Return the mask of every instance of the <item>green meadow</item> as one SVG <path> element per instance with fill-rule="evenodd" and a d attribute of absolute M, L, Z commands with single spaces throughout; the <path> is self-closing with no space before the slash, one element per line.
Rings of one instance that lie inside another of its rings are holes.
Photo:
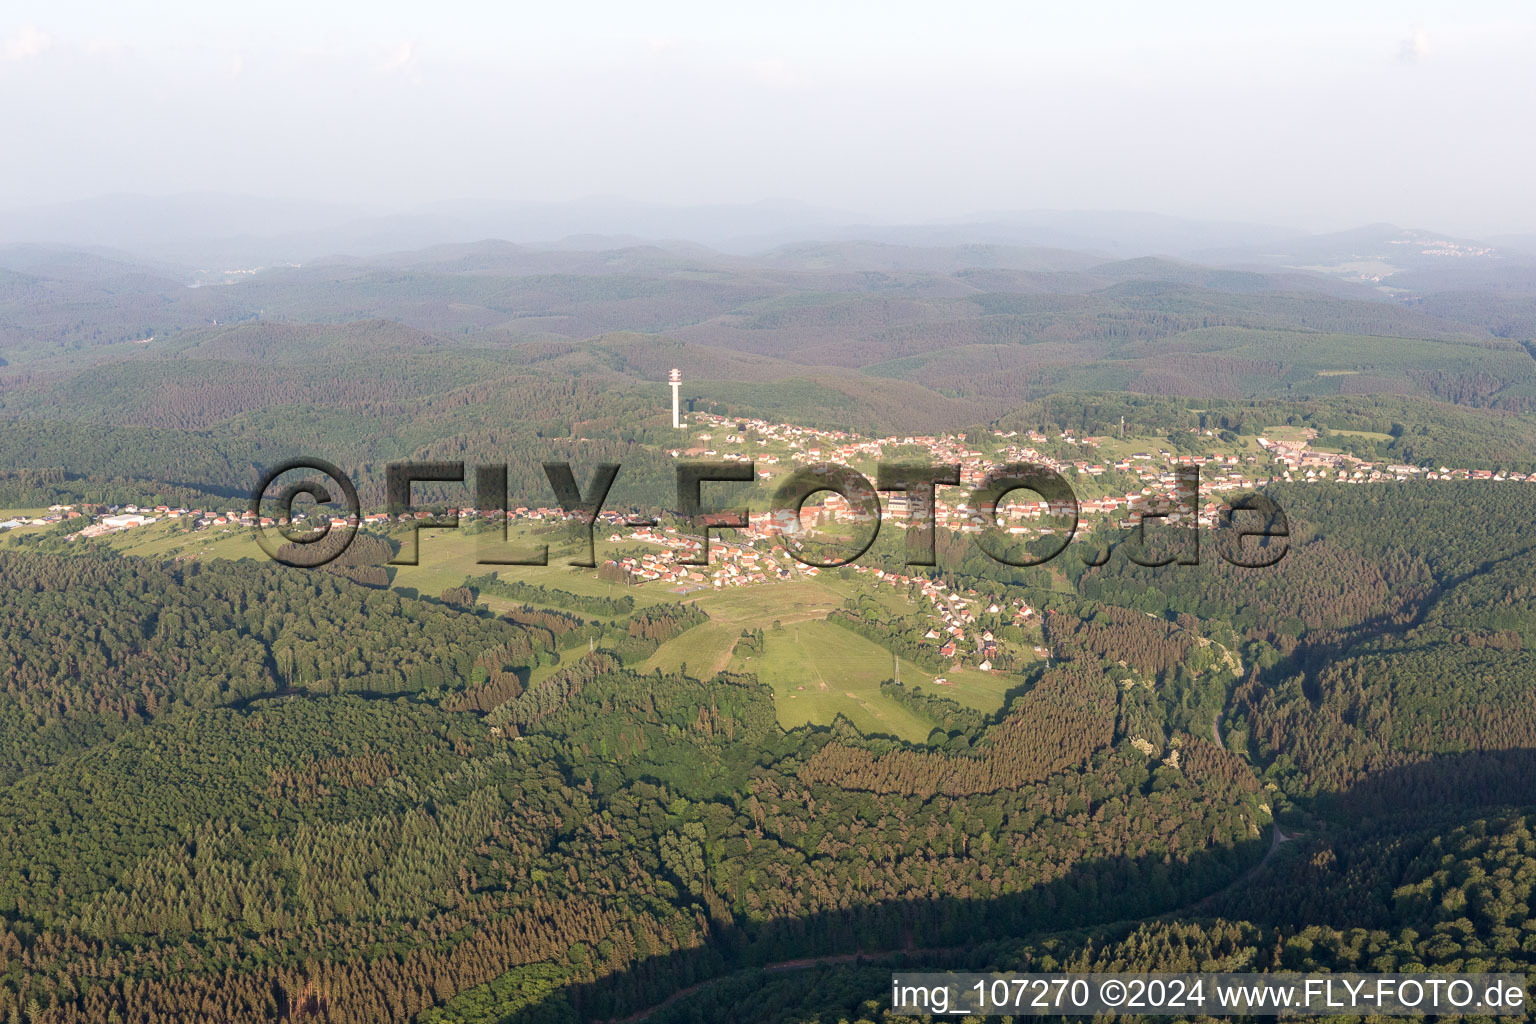
<path fill-rule="evenodd" d="M 665 643 L 642 665 L 644 670 L 680 671 L 705 679 L 725 670 L 754 674 L 772 687 L 782 726 L 828 725 L 841 713 L 867 734 L 888 734 L 916 742 L 924 741 L 934 725 L 882 696 L 878 685 L 899 672 L 889 650 L 825 620 L 849 595 L 867 590 L 893 612 L 905 610 L 906 600 L 890 588 L 826 573 L 818 577 L 723 589 L 708 588 L 683 595 L 657 585 L 624 587 L 599 578 L 595 570 L 566 565 L 571 549 L 558 533 L 541 532 L 530 524 L 513 524 L 508 542 L 526 547 L 549 542 L 551 550 L 548 566 L 501 566 L 498 577 L 587 596 L 632 596 L 638 608 L 675 600 L 696 603 L 711 619 Z M 125 554 L 162 560 L 177 558 L 225 559 L 266 558 L 250 529 L 238 526 L 212 527 L 193 532 L 180 522 L 162 522 L 119 532 L 85 543 L 110 545 Z M 391 586 L 432 598 L 488 570 L 478 563 L 492 534 L 427 528 L 418 534 L 418 565 L 397 566 Z M 998 709 L 1016 678 L 964 668 L 945 674 L 947 685 L 935 687 L 932 674 L 905 660 L 898 662 L 901 681 L 989 713 Z M 764 630 L 765 651 L 750 657 L 736 647 L 743 631 Z M 595 546 L 599 562 L 622 546 L 633 551 L 636 542 L 611 543 L 600 533 Z M 491 611 L 502 614 L 518 602 L 483 593 L 479 601 Z M 557 664 L 535 669 L 534 681 L 559 669 Z M 409 535 L 398 529 L 391 534 L 409 547 Z"/>
<path fill-rule="evenodd" d="M 954 685 L 935 687 L 932 674 L 855 634 L 823 620 L 812 620 L 765 630 L 765 651 L 756 657 L 740 652 L 730 661 L 733 671 L 752 673 L 773 688 L 779 720 L 785 728 L 828 724 L 840 713 L 867 734 L 887 733 L 915 742 L 925 739 L 934 725 L 881 695 L 879 684 L 899 672 L 901 681 L 990 712 L 1001 706 L 1005 692 L 1018 681 L 999 675 L 966 670 L 945 677 Z"/>

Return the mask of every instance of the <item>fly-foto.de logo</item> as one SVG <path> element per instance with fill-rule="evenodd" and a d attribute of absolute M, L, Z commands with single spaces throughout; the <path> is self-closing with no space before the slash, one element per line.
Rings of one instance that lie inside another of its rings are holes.
<path fill-rule="evenodd" d="M 874 480 L 845 465 L 824 463 L 801 467 L 776 486 L 765 513 L 786 551 L 804 566 L 831 568 L 852 564 L 874 545 L 886 516 L 899 514 L 906 529 L 906 563 L 911 566 L 935 566 L 940 487 L 960 486 L 959 464 L 878 463 Z M 1069 482 L 1053 468 L 1026 461 L 995 466 L 958 504 L 965 532 L 980 551 L 999 565 L 1026 567 L 1048 564 L 1072 546 L 1080 521 L 1080 503 Z M 1138 510 L 1133 528 L 1118 544 L 1135 564 L 1151 567 L 1200 564 L 1201 532 L 1213 533 L 1217 556 L 1234 566 L 1258 569 L 1276 565 L 1288 551 L 1289 526 L 1282 508 L 1265 494 L 1253 492 L 1229 500 L 1207 530 L 1198 529 L 1200 467 L 1182 465 L 1176 473 L 1176 501 L 1167 508 Z M 258 541 L 269 556 L 286 565 L 314 568 L 343 554 L 364 519 L 356 487 L 343 471 L 324 459 L 295 459 L 269 470 L 251 495 Z M 459 508 L 428 515 L 413 506 L 413 484 L 461 485 L 472 493 L 474 516 L 501 526 L 485 536 L 478 565 L 548 565 L 548 545 L 521 549 L 508 541 L 508 466 L 482 463 L 468 473 L 464 462 L 398 462 L 386 466 L 387 520 L 411 524 L 411 541 L 390 564 L 418 565 L 418 530 L 458 528 L 462 517 Z M 696 542 L 679 553 L 679 565 L 707 566 L 712 531 L 750 528 L 753 512 L 748 507 L 705 506 L 704 484 L 723 497 L 726 485 L 752 484 L 759 478 L 753 462 L 684 462 L 676 466 L 675 516 Z M 583 541 L 569 565 L 595 567 L 595 530 L 622 469 L 616 462 L 597 465 L 584 489 L 568 461 L 541 463 L 551 491 L 567 518 L 583 527 Z M 842 503 L 855 532 L 832 543 L 812 541 L 803 530 L 801 516 L 812 497 L 830 493 Z M 1034 494 L 1033 509 L 1053 516 L 1053 527 L 1026 545 L 1007 527 L 1005 501 L 1020 491 Z M 1088 565 L 1104 565 L 1114 547 L 1079 544 L 1078 556 Z M 1155 552 L 1147 541 L 1148 530 L 1164 520 L 1170 528 Z M 883 507 L 880 494 L 899 496 L 900 514 Z M 301 496 L 315 503 L 313 515 L 295 510 Z M 631 527 L 653 527 L 657 520 L 626 518 Z"/>

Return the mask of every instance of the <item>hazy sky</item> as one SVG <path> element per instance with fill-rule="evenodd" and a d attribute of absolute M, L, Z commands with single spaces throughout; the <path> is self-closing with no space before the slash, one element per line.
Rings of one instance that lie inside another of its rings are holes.
<path fill-rule="evenodd" d="M 86 3 L 75 0 L 4 0 L 0 15 L 0 209 L 120 192 L 224 191 L 399 206 L 456 198 L 561 200 L 601 194 L 685 204 L 788 198 L 880 219 L 929 220 L 993 210 L 1110 207 L 1331 229 L 1377 220 L 1470 233 L 1536 230 L 1536 5 L 1528 2 L 1038 3 L 875 2 L 458 4 L 441 2 Z"/>

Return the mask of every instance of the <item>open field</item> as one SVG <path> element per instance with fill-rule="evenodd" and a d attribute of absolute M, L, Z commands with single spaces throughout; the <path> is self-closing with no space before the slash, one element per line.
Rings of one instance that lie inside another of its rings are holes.
<path fill-rule="evenodd" d="M 1352 437 L 1375 441 L 1392 441 L 1392 436 L 1386 433 L 1360 430 L 1335 429 L 1330 432 L 1336 435 Z"/>
<path fill-rule="evenodd" d="M 686 664 L 689 674 L 705 678 L 725 669 L 756 674 L 774 688 L 781 724 L 791 728 L 805 723 L 828 725 L 841 712 L 866 732 L 888 732 L 908 738 L 924 739 L 930 726 L 917 730 L 912 715 L 880 696 L 878 683 L 893 676 L 892 654 L 878 645 L 824 620 L 857 585 L 825 576 L 821 579 L 703 593 L 695 600 L 712 619 L 666 643 L 643 665 L 644 670 L 676 671 Z M 902 659 L 900 673 L 902 681 L 988 713 L 1001 708 L 1006 692 L 1018 683 L 1015 678 L 966 668 L 946 673 L 947 686 L 933 686 L 933 675 Z M 761 628 L 766 634 L 767 651 L 756 659 L 732 654 L 742 631 Z M 872 593 L 895 610 L 905 610 L 903 598 L 887 588 L 875 588 Z M 772 629 L 777 620 L 783 629 Z"/>
<path fill-rule="evenodd" d="M 434 597 L 474 576 L 496 569 L 500 578 L 588 596 L 617 597 L 627 593 L 641 607 L 679 598 L 663 588 L 622 587 L 597 579 L 595 570 L 564 565 L 558 542 L 551 542 L 550 566 L 481 566 L 476 563 L 490 534 L 476 534 L 463 531 L 426 529 L 419 534 L 418 566 L 398 566 L 392 587 L 414 589 L 419 595 Z M 178 557 L 237 560 L 266 558 L 251 529 L 243 526 L 211 527 L 191 533 L 183 523 L 159 522 L 123 530 L 85 543 L 108 544 L 125 554 L 161 560 Z M 509 531 L 509 543 L 527 546 L 547 542 L 545 535 L 535 535 L 529 526 L 516 523 Z M 492 595 L 481 599 L 493 612 L 503 612 L 515 603 Z M 598 560 L 602 560 L 614 545 L 599 537 L 597 541 Z M 402 531 L 392 535 L 408 544 Z"/>
<path fill-rule="evenodd" d="M 1308 432 L 1306 428 L 1281 425 L 1273 425 L 1264 427 L 1262 436 L 1271 441 L 1289 445 L 1299 445 L 1307 442 Z"/>
<path fill-rule="evenodd" d="M 933 686 L 929 678 L 909 677 L 903 667 L 902 682 L 910 686 L 920 686 L 927 692 L 952 699 L 961 704 L 989 713 L 994 712 L 1002 707 L 1006 693 L 1020 684 L 1016 677 L 970 669 L 959 669 L 945 673 L 946 686 Z"/>
<path fill-rule="evenodd" d="M 1113 434 L 1101 435 L 1100 444 L 1091 451 L 1090 461 L 1105 464 L 1128 459 L 1138 453 L 1152 455 L 1155 463 L 1160 465 L 1164 462 L 1158 457 L 1157 452 L 1170 448 L 1166 436 L 1142 436 L 1133 434 L 1123 439 Z M 1234 441 L 1213 442 L 1222 453 L 1240 455 L 1260 453 L 1262 450 L 1253 436 L 1237 435 Z"/>
<path fill-rule="evenodd" d="M 466 579 L 494 570 L 500 579 L 561 590 L 585 596 L 616 597 L 628 595 L 641 607 L 678 599 L 678 595 L 659 587 L 623 587 L 597 578 L 596 570 L 569 566 L 562 555 L 559 534 L 537 534 L 527 525 L 515 524 L 508 530 L 508 543 L 524 549 L 547 543 L 551 547 L 548 566 L 484 566 L 477 564 L 483 544 L 491 543 L 494 533 L 472 533 L 450 530 L 422 530 L 417 566 L 398 566 L 392 587 L 412 587 L 423 596 L 438 596 L 443 590 L 462 584 Z M 493 595 L 482 595 L 481 602 L 495 612 L 503 612 L 516 603 Z M 596 558 L 600 564 L 617 545 L 611 544 L 600 535 L 596 542 Z"/>
<path fill-rule="evenodd" d="M 266 560 L 266 555 L 256 541 L 253 530 L 242 526 L 214 526 L 195 532 L 188 531 L 184 522 L 163 521 L 112 533 L 85 543 L 108 544 L 125 554 L 160 560 L 182 557 L 196 557 L 204 559 L 222 559 L 235 561 L 246 558 Z"/>
<path fill-rule="evenodd" d="M 48 526 L 36 526 L 28 524 L 0 531 L 0 548 L 19 544 L 22 538 L 29 537 L 37 537 L 52 529 Z"/>
<path fill-rule="evenodd" d="M 738 630 L 745 628 L 769 628 L 775 618 L 785 622 L 824 618 L 828 612 L 839 606 L 852 591 L 852 587 L 834 578 L 823 576 L 816 579 L 806 579 L 717 590 L 700 591 L 690 598 L 716 622 L 733 626 Z"/>
<path fill-rule="evenodd" d="M 813 620 L 765 631 L 766 652 L 756 658 L 739 654 L 730 660 L 732 670 L 753 673 L 773 688 L 780 722 L 787 729 L 806 724 L 827 725 L 840 712 L 866 734 L 887 733 L 917 742 L 925 738 L 934 725 L 883 697 L 878 685 L 894 675 L 893 655 L 876 644 L 828 622 Z M 948 674 L 949 686 L 934 687 L 932 674 L 903 659 L 899 660 L 901 681 L 990 713 L 1001 706 L 1005 692 L 1018 682 L 1010 677 L 968 670 Z"/>
<path fill-rule="evenodd" d="M 892 675 L 892 658 L 888 651 L 848 631 L 820 620 L 785 625 L 782 631 L 768 631 L 765 652 L 761 657 L 733 657 L 731 666 L 737 671 L 753 673 L 773 688 L 780 724 L 787 728 L 808 724 L 828 725 L 840 712 L 866 734 L 888 733 L 917 743 L 925 739 L 934 725 L 881 696 L 878 684 Z M 914 666 L 904 664 L 902 674 L 917 679 L 924 675 Z"/>
<path fill-rule="evenodd" d="M 644 665 L 645 670 L 675 671 L 686 663 L 690 675 L 706 678 L 730 667 L 732 650 L 742 631 L 759 628 L 769 630 L 776 619 L 785 625 L 822 619 L 845 598 L 844 585 L 818 580 L 800 580 L 747 587 L 702 591 L 689 598 L 710 616 L 711 621 L 693 628 L 661 646 Z"/>
<path fill-rule="evenodd" d="M 707 622 L 692 628 L 662 645 L 641 667 L 648 672 L 658 669 L 670 673 L 686 669 L 687 673 L 699 678 L 709 678 L 728 667 L 734 645 L 740 635 L 741 627 L 714 622 Z"/>
<path fill-rule="evenodd" d="M 623 587 L 598 579 L 594 570 L 563 566 L 558 535 L 538 533 L 528 524 L 514 524 L 508 540 L 525 546 L 552 541 L 550 566 L 507 566 L 497 569 L 500 578 L 590 596 L 632 596 L 638 608 L 676 600 L 695 602 L 711 619 L 664 644 L 642 665 L 643 670 L 686 671 L 704 679 L 727 669 L 756 674 L 773 687 L 781 723 L 789 728 L 809 723 L 827 725 L 840 712 L 868 733 L 887 733 L 918 742 L 925 739 L 932 725 L 881 696 L 878 683 L 893 676 L 892 656 L 880 646 L 824 621 L 849 595 L 866 589 L 894 612 L 906 608 L 905 598 L 890 589 L 825 573 L 819 578 L 677 595 L 658 586 Z M 214 527 L 191 533 L 182 523 L 162 522 L 115 533 L 86 543 L 110 545 L 126 554 L 157 559 L 192 557 L 207 559 L 265 558 L 250 529 L 238 526 Z M 487 570 L 476 564 L 488 535 L 428 528 L 419 534 L 419 565 L 398 567 L 391 587 L 433 597 Z M 986 712 L 997 711 L 1014 679 L 964 668 L 947 674 L 948 686 L 933 687 L 931 674 L 902 661 L 900 679 Z M 768 653 L 754 660 L 738 656 L 734 651 L 743 629 L 767 632 Z M 481 595 L 480 602 L 496 614 L 517 603 L 494 595 Z M 617 546 L 599 537 L 597 547 L 599 560 Z M 559 666 L 542 666 L 534 673 L 535 680 L 556 671 Z"/>

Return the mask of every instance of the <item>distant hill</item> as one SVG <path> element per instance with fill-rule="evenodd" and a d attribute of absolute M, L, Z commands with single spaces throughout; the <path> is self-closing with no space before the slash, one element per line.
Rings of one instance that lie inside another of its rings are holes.
<path fill-rule="evenodd" d="M 1489 241 L 1502 249 L 1511 250 L 1529 255 L 1536 256 L 1536 233 L 1500 235 L 1490 237 Z"/>
<path fill-rule="evenodd" d="M 135 255 L 125 251 L 102 248 L 87 248 L 49 244 L 22 243 L 0 246 L 0 268 L 34 277 L 85 282 L 116 279 L 149 273 L 168 281 L 185 282 L 190 271 L 185 266 Z"/>
<path fill-rule="evenodd" d="M 875 241 L 849 241 L 845 242 L 808 242 L 779 247 L 763 254 L 757 259 L 770 265 L 813 271 L 836 270 L 856 270 L 892 273 L 909 272 L 948 274 L 975 269 L 1012 270 L 1036 272 L 1082 271 L 1099 262 L 1093 254 L 1063 249 L 986 244 L 943 246 L 900 245 Z"/>
<path fill-rule="evenodd" d="M 645 408 L 670 367 L 683 367 L 691 400 L 801 422 L 866 430 L 960 429 L 1056 393 L 1113 391 L 1207 399 L 1308 401 L 1333 396 L 1407 395 L 1514 414 L 1536 409 L 1536 362 L 1526 344 L 1536 332 L 1536 272 L 1499 254 L 1445 255 L 1451 240 L 1386 227 L 1301 241 L 1266 262 L 1224 267 L 1159 255 L 1109 261 L 1089 252 L 985 243 L 925 246 L 866 240 L 801 242 L 747 257 L 691 243 L 635 243 L 584 236 L 551 248 L 491 238 L 288 266 L 186 270 L 112 250 L 23 245 L 0 248 L 0 414 L 203 431 L 240 430 L 319 440 L 329 425 L 408 409 L 411 429 L 386 440 L 362 431 L 378 452 L 457 444 L 492 421 L 481 409 L 505 396 L 582 383 Z M 1392 255 L 1391 287 L 1350 279 L 1335 266 L 1294 269 L 1284 261 L 1329 257 Z M 296 419 L 250 417 L 274 404 L 293 407 Z"/>
<path fill-rule="evenodd" d="M 1226 265 L 1249 265 L 1300 269 L 1334 275 L 1345 280 L 1397 289 L 1434 290 L 1457 278 L 1472 284 L 1496 278 L 1513 265 L 1536 266 L 1536 257 L 1486 242 L 1453 237 L 1428 230 L 1402 228 L 1388 224 L 1376 224 L 1340 233 L 1299 236 L 1263 245 L 1214 249 L 1194 254 L 1202 262 Z"/>
<path fill-rule="evenodd" d="M 1400 270 L 1432 268 L 1446 252 L 1467 256 L 1491 248 L 1499 255 L 1533 251 L 1531 238 L 1514 237 L 1492 246 L 1430 232 L 1377 224 L 1337 234 L 1307 235 L 1276 226 L 1193 219 L 1134 211 L 1002 211 L 943 223 L 876 223 L 855 214 L 784 201 L 739 204 L 671 205 L 597 197 L 568 202 L 457 200 L 401 209 L 206 193 L 170 196 L 115 195 L 0 213 L 0 245 L 32 243 L 116 249 L 203 270 L 222 270 L 350 256 L 367 258 L 498 239 L 541 250 L 602 252 L 650 245 L 681 253 L 692 247 L 811 270 L 834 268 L 929 272 L 976 268 L 1046 271 L 1086 269 L 1085 252 L 1099 263 L 1150 256 L 1169 257 L 1216 265 L 1329 266 L 1381 260 Z"/>
<path fill-rule="evenodd" d="M 1372 290 L 1360 284 L 1340 280 L 1320 272 L 1296 272 L 1214 267 L 1169 258 L 1140 257 L 1092 267 L 1088 273 L 1093 277 L 1107 282 L 1138 280 L 1186 284 L 1214 291 L 1245 293 L 1285 291 L 1294 292 L 1320 292 L 1342 298 L 1369 299 L 1380 298 Z"/>
<path fill-rule="evenodd" d="M 254 252 L 264 240 L 291 234 L 336 228 L 375 213 L 364 207 L 211 193 L 188 193 L 174 196 L 110 195 L 81 201 L 7 211 L 0 219 L 0 245 L 28 242 L 117 248 L 197 266 L 243 256 L 240 245 Z"/>

